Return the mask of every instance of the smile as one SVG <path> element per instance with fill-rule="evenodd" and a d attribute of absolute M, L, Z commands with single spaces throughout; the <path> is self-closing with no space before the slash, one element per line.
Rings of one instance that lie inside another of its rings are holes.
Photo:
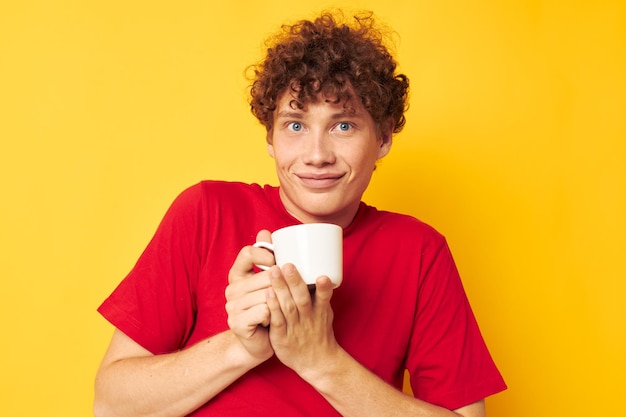
<path fill-rule="evenodd" d="M 343 178 L 345 174 L 296 174 L 297 178 L 301 181 L 302 184 L 309 188 L 324 189 L 329 188 L 335 185 Z"/>

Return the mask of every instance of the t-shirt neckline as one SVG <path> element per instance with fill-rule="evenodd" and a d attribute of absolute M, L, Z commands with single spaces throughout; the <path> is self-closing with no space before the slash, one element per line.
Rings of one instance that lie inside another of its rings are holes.
<path fill-rule="evenodd" d="M 280 187 L 266 184 L 263 188 L 270 203 L 284 218 L 288 224 L 296 225 L 297 224 L 302 224 L 302 222 L 287 211 L 280 197 Z M 351 223 L 342 230 L 345 237 L 353 231 L 363 220 L 367 215 L 369 206 L 361 200 L 356 214 Z"/>

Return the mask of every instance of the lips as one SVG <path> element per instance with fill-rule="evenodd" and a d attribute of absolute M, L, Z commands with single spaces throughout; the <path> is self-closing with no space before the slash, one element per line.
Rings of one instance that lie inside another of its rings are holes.
<path fill-rule="evenodd" d="M 321 189 L 329 188 L 335 185 L 343 178 L 345 174 L 333 173 L 303 173 L 301 174 L 296 174 L 300 181 L 306 186 L 310 188 Z"/>

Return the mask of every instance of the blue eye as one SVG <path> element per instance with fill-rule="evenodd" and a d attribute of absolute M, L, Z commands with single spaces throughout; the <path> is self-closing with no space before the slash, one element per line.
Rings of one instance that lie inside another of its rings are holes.
<path fill-rule="evenodd" d="M 351 129 L 351 124 L 346 122 L 342 122 L 337 125 L 337 126 L 340 131 L 345 132 Z"/>
<path fill-rule="evenodd" d="M 295 132 L 299 132 L 303 130 L 303 127 L 301 123 L 297 122 L 293 122 L 289 124 L 290 129 Z"/>

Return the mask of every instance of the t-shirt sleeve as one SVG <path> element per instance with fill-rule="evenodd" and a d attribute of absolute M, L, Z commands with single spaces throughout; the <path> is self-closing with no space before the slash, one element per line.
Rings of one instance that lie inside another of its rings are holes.
<path fill-rule="evenodd" d="M 448 246 L 444 241 L 424 268 L 419 288 L 414 331 L 411 340 L 406 364 L 410 374 L 412 388 L 415 396 L 425 401 L 453 410 L 472 403 L 506 389 L 505 383 L 486 346 L 463 288 L 459 275 Z"/>
<path fill-rule="evenodd" d="M 116 327 L 139 344 L 154 354 L 159 354 L 177 351 L 183 346 L 193 327 L 195 304 L 194 288 L 200 267 L 202 246 L 201 237 L 198 231 L 202 230 L 203 212 L 202 208 L 203 200 L 200 186 L 196 185 L 186 190 L 177 197 L 165 215 L 148 245 L 132 270 L 97 310 Z"/>

